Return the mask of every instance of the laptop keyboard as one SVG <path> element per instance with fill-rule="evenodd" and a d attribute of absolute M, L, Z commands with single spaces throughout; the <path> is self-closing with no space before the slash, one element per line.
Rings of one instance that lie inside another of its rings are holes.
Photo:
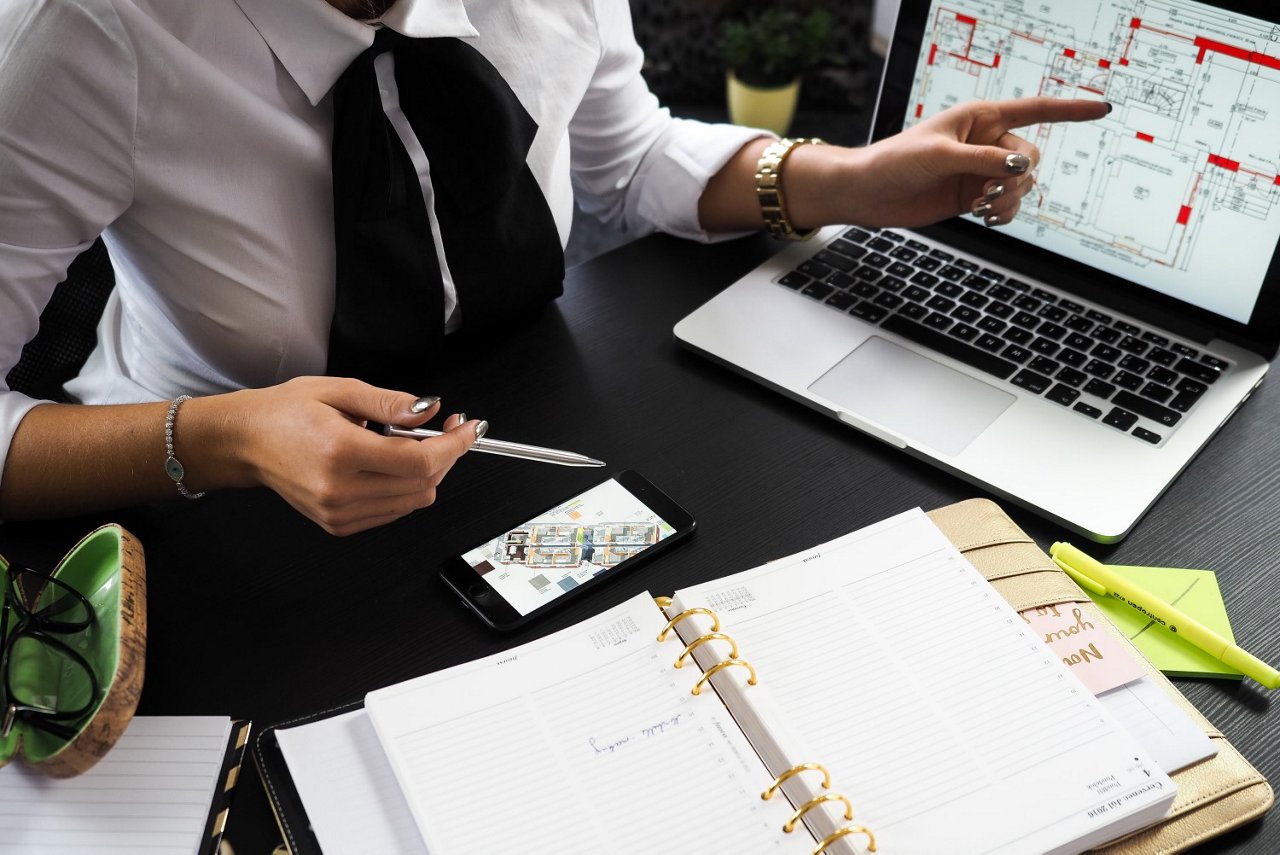
<path fill-rule="evenodd" d="M 1161 444 L 1207 390 L 1230 366 L 1227 360 L 1058 293 L 1016 279 L 942 247 L 886 230 L 851 227 L 793 270 L 780 277 L 777 283 L 961 362 L 1020 389 L 1041 396 L 1080 415 L 1151 444 Z"/>

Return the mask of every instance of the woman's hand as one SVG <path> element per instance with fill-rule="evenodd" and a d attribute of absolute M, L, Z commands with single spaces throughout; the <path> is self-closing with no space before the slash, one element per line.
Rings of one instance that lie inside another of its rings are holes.
<path fill-rule="evenodd" d="M 823 147 L 805 146 L 793 153 L 791 161 L 807 155 L 815 168 L 784 173 L 783 180 L 794 221 L 802 228 L 813 222 L 909 227 L 923 225 L 961 214 L 973 214 L 989 225 L 1006 224 L 1016 215 L 1023 197 L 1034 185 L 1034 171 L 1041 155 L 1034 144 L 1010 132 L 1014 129 L 1051 122 L 1097 120 L 1111 111 L 1107 102 L 1038 97 L 994 102 L 980 101 L 962 103 L 925 120 L 907 130 L 862 149 L 845 149 L 829 155 L 831 175 L 815 182 L 812 172 L 823 172 L 816 159 L 824 155 Z"/>
<path fill-rule="evenodd" d="M 381 389 L 350 378 L 303 377 L 266 389 L 246 390 L 219 397 L 229 420 L 221 439 L 239 444 L 238 450 L 223 445 L 224 453 L 233 453 L 240 459 L 240 473 L 245 482 L 266 485 L 331 534 L 345 535 L 384 524 L 435 502 L 439 485 L 454 463 L 488 427 L 486 423 L 453 416 L 446 421 L 444 436 L 422 440 L 383 437 L 364 427 L 370 421 L 417 427 L 431 418 L 439 409 L 438 399 L 416 399 L 410 394 Z M 200 398 L 187 403 L 183 410 L 200 410 Z M 200 488 L 199 480 L 193 475 L 193 488 Z"/>

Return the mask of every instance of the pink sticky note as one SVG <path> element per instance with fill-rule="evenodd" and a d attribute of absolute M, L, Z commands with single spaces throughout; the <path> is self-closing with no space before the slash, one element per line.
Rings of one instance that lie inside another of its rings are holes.
<path fill-rule="evenodd" d="M 1026 610 L 1020 613 L 1024 620 L 1066 664 L 1095 695 L 1142 677 L 1146 673 L 1139 661 L 1111 635 L 1099 627 L 1084 614 L 1079 604 L 1070 602 Z"/>

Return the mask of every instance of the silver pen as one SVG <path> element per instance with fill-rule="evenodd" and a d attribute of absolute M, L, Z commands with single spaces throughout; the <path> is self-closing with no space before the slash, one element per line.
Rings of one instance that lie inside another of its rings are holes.
<path fill-rule="evenodd" d="M 603 467 L 605 462 L 572 452 L 486 438 L 477 439 L 471 449 L 475 451 L 567 466 L 582 467 Z M 383 425 L 382 429 L 383 435 L 410 438 L 419 440 L 443 435 L 441 431 L 424 428 L 407 428 L 390 425 Z"/>

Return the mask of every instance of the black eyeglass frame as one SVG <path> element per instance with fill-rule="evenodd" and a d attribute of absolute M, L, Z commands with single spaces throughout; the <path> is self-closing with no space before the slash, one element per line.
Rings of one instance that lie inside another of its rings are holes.
<path fill-rule="evenodd" d="M 71 634 L 85 630 L 95 622 L 94 607 L 83 594 L 53 576 L 20 564 L 9 564 L 6 569 L 6 581 L 0 615 L 0 689 L 3 693 L 0 703 L 3 714 L 0 724 L 0 738 L 8 737 L 15 723 L 20 721 L 64 739 L 73 739 L 79 729 L 62 724 L 82 717 L 96 706 L 101 687 L 92 667 L 84 657 L 69 645 L 50 633 Z M 66 657 L 86 674 L 90 688 L 89 699 L 82 707 L 72 710 L 59 710 L 25 702 L 17 697 L 11 684 L 10 655 L 15 643 L 22 638 L 34 640 Z M 34 611 L 28 608 L 19 577 L 33 578 L 40 583 L 39 594 L 49 585 L 56 586 L 63 596 L 70 595 L 84 609 L 85 619 L 66 621 L 50 618 L 46 609 Z M 9 617 L 11 611 L 15 616 L 15 621 L 10 635 Z"/>

